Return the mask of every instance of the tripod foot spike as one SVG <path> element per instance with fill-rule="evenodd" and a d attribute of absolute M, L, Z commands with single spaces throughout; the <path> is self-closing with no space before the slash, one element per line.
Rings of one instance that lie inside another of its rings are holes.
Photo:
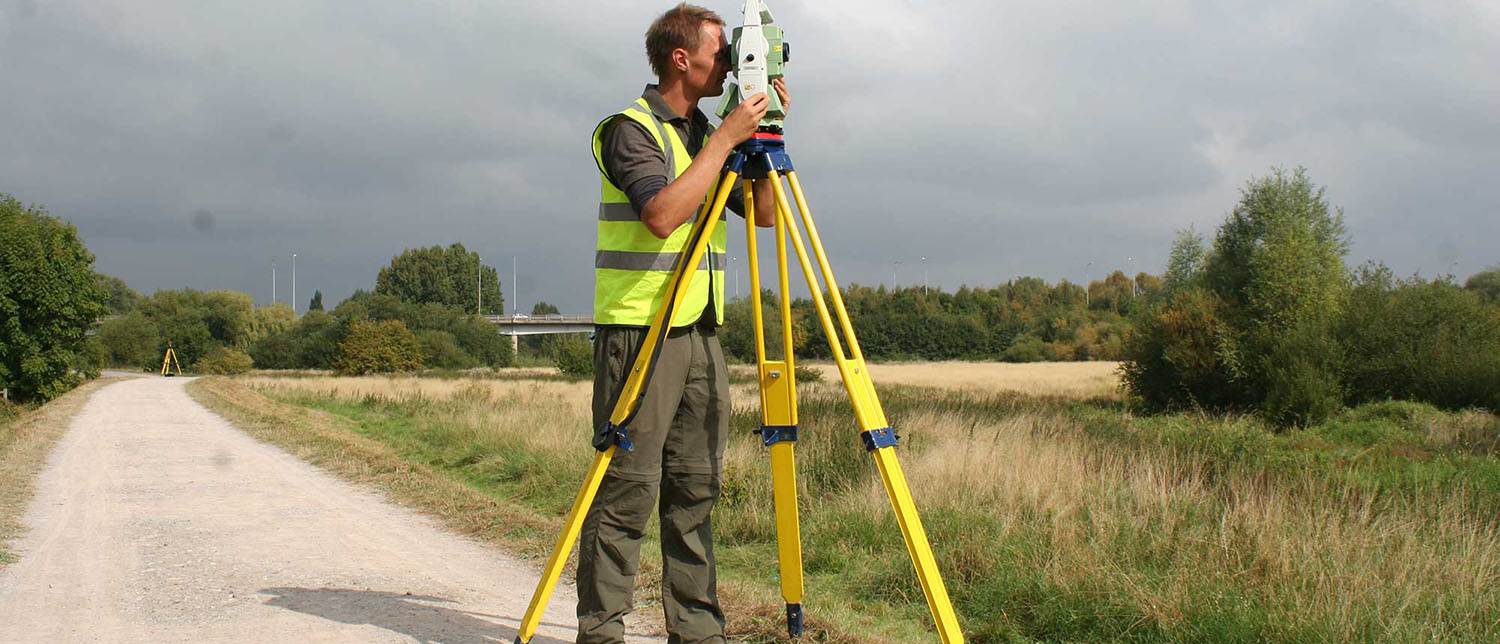
<path fill-rule="evenodd" d="M 803 618 L 802 609 L 800 604 L 787 604 L 786 608 L 787 612 L 787 625 L 790 638 L 799 638 L 803 632 Z"/>

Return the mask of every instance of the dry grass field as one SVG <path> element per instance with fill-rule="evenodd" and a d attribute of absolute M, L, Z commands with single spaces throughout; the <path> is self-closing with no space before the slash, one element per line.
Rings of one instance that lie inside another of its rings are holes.
<path fill-rule="evenodd" d="M 1118 362 L 1054 362 L 1020 363 L 943 361 L 939 362 L 898 362 L 869 364 L 871 376 L 877 384 L 921 386 L 981 392 L 1009 392 L 1039 396 L 1090 397 L 1116 395 L 1119 384 Z M 826 379 L 836 381 L 839 377 L 836 364 L 813 362 L 802 364 L 821 370 Z"/>
<path fill-rule="evenodd" d="M 1500 432 L 1500 421 L 1486 412 L 1451 414 L 1398 402 L 1353 410 L 1326 426 L 1275 434 L 1252 418 L 1188 415 L 1136 418 L 1117 400 L 1113 363 L 1007 364 L 936 363 L 872 365 L 888 413 L 902 438 L 901 457 L 971 642 L 1001 642 L 1016 637 L 1049 641 L 1500 641 L 1500 534 L 1493 508 L 1500 499 L 1500 464 L 1470 439 Z M 364 436 L 391 445 L 395 452 L 472 486 L 554 518 L 565 510 L 587 465 L 589 384 L 552 380 L 298 377 L 255 376 L 239 382 L 274 399 L 350 418 Z M 861 448 L 833 365 L 819 365 L 828 375 L 799 389 L 803 436 L 798 448 L 809 598 L 822 633 L 839 641 L 926 641 L 925 608 L 878 478 Z M 759 423 L 752 386 L 739 383 L 717 530 L 725 578 L 740 585 L 738 614 L 774 616 L 774 538 L 765 450 L 748 432 Z M 778 627 L 770 616 L 736 622 L 741 641 L 770 641 Z M 643 563 L 642 588 L 652 588 L 659 572 L 649 557 Z"/>

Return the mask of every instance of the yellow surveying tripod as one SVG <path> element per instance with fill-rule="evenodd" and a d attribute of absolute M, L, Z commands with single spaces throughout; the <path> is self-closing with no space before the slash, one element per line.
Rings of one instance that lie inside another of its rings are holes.
<path fill-rule="evenodd" d="M 181 376 L 181 369 L 176 356 L 173 346 L 173 342 L 169 340 L 160 371 L 160 375 L 167 377 L 175 375 Z M 175 374 L 171 371 L 175 366 Z"/>
<path fill-rule="evenodd" d="M 794 447 L 797 437 L 797 414 L 786 240 L 790 238 L 862 432 L 861 437 L 881 475 L 942 643 L 959 644 L 965 641 L 894 450 L 898 440 L 881 407 L 803 193 L 779 132 L 763 130 L 737 148 L 727 161 L 714 193 L 705 202 L 663 297 L 605 428 L 614 442 L 595 456 L 586 480 L 575 499 L 518 631 L 515 644 L 526 644 L 535 633 L 543 611 L 558 580 L 600 484 L 617 449 L 632 449 L 627 429 L 644 394 L 659 349 L 676 308 L 680 306 L 732 190 L 743 172 L 745 213 L 754 213 L 752 179 L 771 180 L 777 213 L 775 227 L 783 359 L 771 361 L 766 354 L 754 216 L 746 215 L 747 240 L 762 410 L 761 436 L 771 455 L 781 592 L 787 605 L 788 631 L 793 638 L 801 635 L 803 582 Z M 781 178 L 786 177 L 815 255 L 809 256 L 787 198 Z M 816 261 L 834 308 L 831 314 L 811 262 Z"/>

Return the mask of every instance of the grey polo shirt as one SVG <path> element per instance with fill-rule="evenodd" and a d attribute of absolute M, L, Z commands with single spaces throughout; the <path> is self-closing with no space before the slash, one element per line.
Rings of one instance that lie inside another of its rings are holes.
<path fill-rule="evenodd" d="M 635 213 L 639 216 L 645 205 L 674 177 L 668 176 L 668 166 L 664 151 L 658 146 L 654 137 L 639 122 L 626 118 L 615 118 L 607 125 L 602 138 L 601 157 L 603 169 L 612 183 L 626 194 Z M 655 118 L 674 128 L 692 158 L 697 156 L 705 139 L 715 129 L 703 112 L 695 106 L 690 117 L 679 115 L 665 101 L 655 84 L 647 84 L 642 95 Z M 736 185 L 728 201 L 729 209 L 743 216 L 743 191 L 741 185 Z"/>

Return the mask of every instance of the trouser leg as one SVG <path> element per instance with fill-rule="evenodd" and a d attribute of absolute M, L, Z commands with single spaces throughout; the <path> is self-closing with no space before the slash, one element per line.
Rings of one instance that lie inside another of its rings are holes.
<path fill-rule="evenodd" d="M 670 644 L 723 643 L 725 619 L 718 602 L 710 516 L 720 490 L 719 477 L 708 474 L 668 474 L 663 480 L 660 513 L 663 566 L 663 606 Z"/>
<path fill-rule="evenodd" d="M 579 630 L 577 644 L 617 644 L 624 639 L 624 616 L 632 609 L 634 580 L 637 573 L 641 541 L 656 498 L 659 482 L 632 481 L 606 475 L 580 530 L 577 577 Z"/>
<path fill-rule="evenodd" d="M 660 504 L 660 514 L 663 567 L 663 605 L 670 644 L 707 644 L 724 642 L 724 617 L 717 598 L 711 515 L 720 492 L 722 477 L 722 459 L 727 439 L 730 406 L 726 369 L 716 336 L 712 331 L 701 333 L 695 331 L 688 336 L 692 341 L 692 356 L 682 399 L 665 444 Z"/>
<path fill-rule="evenodd" d="M 682 395 L 682 385 L 688 366 L 686 334 L 674 331 L 665 341 L 646 394 L 628 430 L 634 451 L 617 450 L 580 530 L 577 582 L 579 598 L 577 613 L 579 620 L 578 644 L 618 644 L 624 641 L 623 617 L 632 610 L 632 592 L 639 559 L 640 543 L 660 486 L 663 447 Z M 644 330 L 607 328 L 596 334 L 594 419 L 597 427 L 608 420 L 614 397 L 644 336 Z"/>

